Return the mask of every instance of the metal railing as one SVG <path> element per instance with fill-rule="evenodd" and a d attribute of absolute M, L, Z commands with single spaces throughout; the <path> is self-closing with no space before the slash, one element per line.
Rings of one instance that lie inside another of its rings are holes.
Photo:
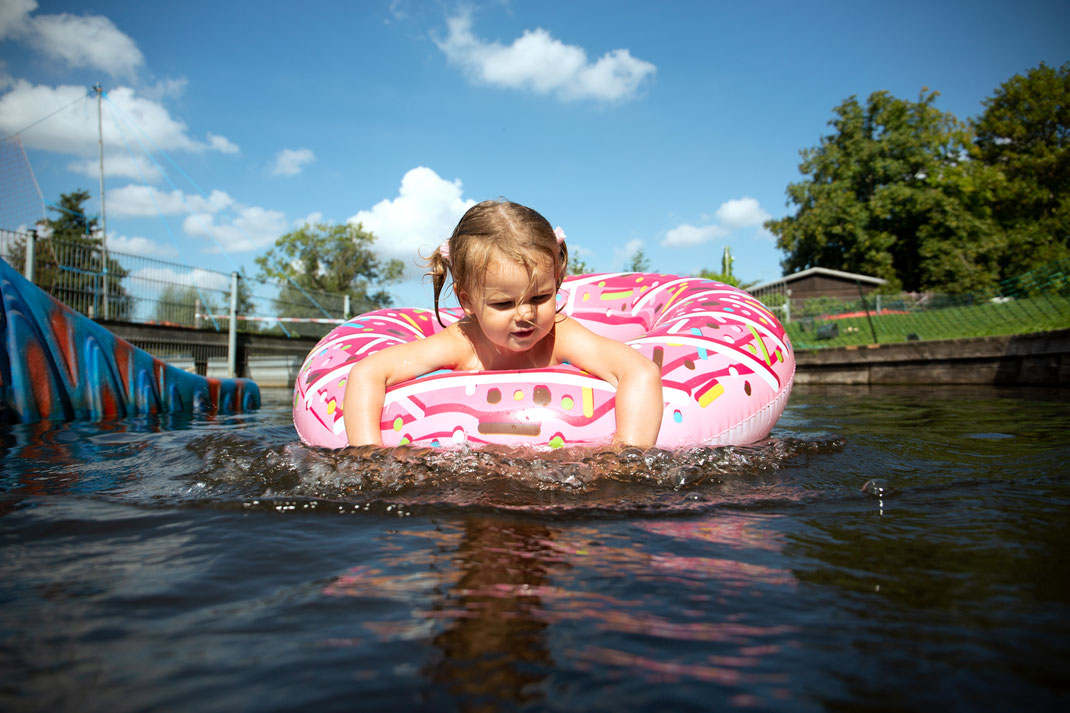
<path fill-rule="evenodd" d="M 1070 259 L 1064 259 L 999 283 L 990 290 L 953 295 L 937 293 L 863 294 L 849 298 L 822 297 L 803 299 L 792 297 L 782 284 L 752 293 L 781 319 L 796 349 L 811 349 L 868 344 L 1020 334 L 1070 328 Z"/>
<path fill-rule="evenodd" d="M 65 240 L 0 229 L 0 256 L 51 295 L 91 319 L 197 329 L 228 334 L 228 347 L 197 342 L 179 336 L 138 344 L 163 360 L 204 375 L 226 376 L 235 374 L 237 332 L 284 338 L 300 337 L 318 339 L 353 314 L 372 310 L 372 304 L 352 302 L 347 295 L 305 289 L 295 284 L 278 284 L 250 279 L 240 275 L 114 251 L 106 252 L 92 239 Z M 265 362 L 282 359 L 287 373 L 295 370 L 293 362 L 301 363 L 294 350 L 274 341 L 276 347 L 259 346 L 245 356 Z"/>
<path fill-rule="evenodd" d="M 366 304 L 352 304 L 348 295 L 309 290 L 293 284 L 272 284 L 239 275 L 235 289 L 233 274 L 109 250 L 106 259 L 101 248 L 91 240 L 62 240 L 54 238 L 35 238 L 33 234 L 0 229 L 0 255 L 48 293 L 91 318 L 225 331 L 229 328 L 232 292 L 236 298 L 237 330 L 288 337 L 297 336 L 318 338 L 354 313 L 372 308 Z"/>

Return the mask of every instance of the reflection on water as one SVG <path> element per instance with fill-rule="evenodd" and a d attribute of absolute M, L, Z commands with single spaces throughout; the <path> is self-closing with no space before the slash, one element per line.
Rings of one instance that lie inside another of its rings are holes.
<path fill-rule="evenodd" d="M 535 455 L 515 450 L 445 452 L 422 449 L 323 451 L 298 444 L 284 408 L 219 418 L 144 417 L 111 422 L 6 427 L 0 435 L 0 707 L 7 709 L 209 710 L 260 709 L 482 710 L 555 709 L 671 710 L 731 707 L 770 710 L 1063 709 L 1070 695 L 1063 676 L 1070 638 L 1069 409 L 1067 395 L 1036 390 L 798 389 L 770 440 L 744 448 L 698 448 L 681 451 L 569 451 Z"/>

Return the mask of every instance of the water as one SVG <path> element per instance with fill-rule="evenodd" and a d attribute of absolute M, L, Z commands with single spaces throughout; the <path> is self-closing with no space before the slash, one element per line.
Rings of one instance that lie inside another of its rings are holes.
<path fill-rule="evenodd" d="M 267 407 L 255 414 L 215 418 L 143 417 L 112 422 L 5 427 L 0 435 L 0 709 L 61 711 L 498 710 L 1064 710 L 1070 698 L 1066 675 L 1070 658 L 1070 407 L 1066 393 L 1049 390 L 797 388 L 770 441 L 749 447 L 621 454 L 405 451 L 329 453 L 300 446 L 289 421 L 288 394 L 266 394 Z"/>

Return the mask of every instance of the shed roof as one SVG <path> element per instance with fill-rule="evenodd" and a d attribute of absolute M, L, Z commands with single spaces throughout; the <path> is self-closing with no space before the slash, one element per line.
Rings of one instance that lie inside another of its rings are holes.
<path fill-rule="evenodd" d="M 874 285 L 884 285 L 888 280 L 861 274 L 818 267 L 811 268 L 753 286 L 748 291 L 788 284 L 807 277 L 818 275 L 837 278 L 853 282 L 857 281 Z"/>

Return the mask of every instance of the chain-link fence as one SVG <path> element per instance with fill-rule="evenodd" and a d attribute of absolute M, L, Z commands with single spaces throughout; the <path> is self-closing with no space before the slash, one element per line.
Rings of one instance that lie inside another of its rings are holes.
<path fill-rule="evenodd" d="M 47 292 L 89 318 L 192 328 L 227 332 L 234 298 L 238 331 L 283 337 L 320 337 L 349 316 L 372 309 L 370 304 L 353 304 L 346 295 L 304 289 L 294 283 L 278 284 L 253 280 L 243 276 L 113 251 L 104 252 L 94 241 L 37 238 L 31 233 L 0 230 L 0 255 Z"/>
<path fill-rule="evenodd" d="M 863 294 L 847 299 L 835 297 L 792 298 L 782 283 L 772 290 L 756 290 L 752 293 L 783 321 L 796 349 L 811 349 L 881 343 L 1020 334 L 1070 328 L 1070 259 L 1065 259 L 1002 282 L 991 290 L 954 295 L 937 293 Z"/>

